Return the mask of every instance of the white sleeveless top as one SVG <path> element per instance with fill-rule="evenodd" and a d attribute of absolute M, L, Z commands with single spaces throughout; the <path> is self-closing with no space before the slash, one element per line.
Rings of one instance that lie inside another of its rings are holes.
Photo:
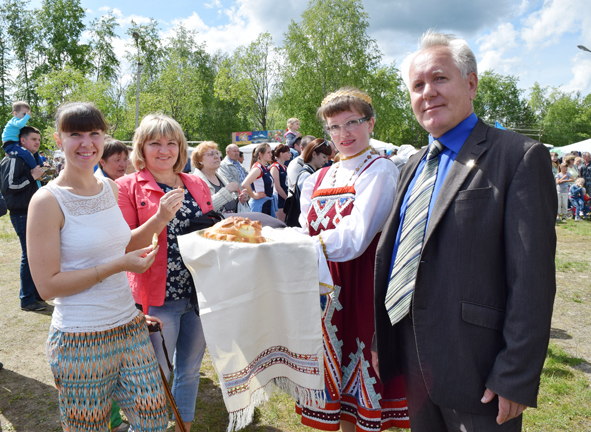
<path fill-rule="evenodd" d="M 51 182 L 44 188 L 51 192 L 57 200 L 64 215 L 65 221 L 60 235 L 61 251 L 60 270 L 67 271 L 91 268 L 97 265 L 112 261 L 124 255 L 131 236 L 131 231 L 123 217 L 108 179 L 102 178 L 102 191 L 94 196 L 79 196 Z M 55 306 L 52 318 L 52 326 L 61 331 L 72 332 L 104 331 L 127 323 L 137 316 L 139 312 L 136 308 L 125 272 L 120 272 L 109 277 L 80 293 L 54 299 Z"/>

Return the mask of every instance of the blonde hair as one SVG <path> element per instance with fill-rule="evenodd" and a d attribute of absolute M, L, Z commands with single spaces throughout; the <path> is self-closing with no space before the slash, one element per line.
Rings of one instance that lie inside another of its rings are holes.
<path fill-rule="evenodd" d="M 191 161 L 194 167 L 201 170 L 203 166 L 202 160 L 205 153 L 210 150 L 214 150 L 219 151 L 218 144 L 212 141 L 204 141 L 197 146 L 193 151 L 191 157 Z"/>
<path fill-rule="evenodd" d="M 580 185 L 578 186 L 583 187 L 585 183 L 585 179 L 582 177 L 580 177 L 575 180 L 575 184 Z"/>
<path fill-rule="evenodd" d="M 371 104 L 372 100 L 368 94 L 354 87 L 347 86 L 327 95 L 324 99 L 320 107 L 317 111 L 318 118 L 322 121 L 335 116 L 346 111 L 356 111 L 364 117 L 374 117 L 374 110 Z"/>
<path fill-rule="evenodd" d="M 287 128 L 289 129 L 293 123 L 297 122 L 300 120 L 296 118 L 289 118 L 287 121 Z"/>
<path fill-rule="evenodd" d="M 575 156 L 571 154 L 567 155 L 566 155 L 564 159 L 564 162 L 568 164 L 568 163 L 572 161 L 574 162 L 575 158 Z"/>
<path fill-rule="evenodd" d="M 17 101 L 13 103 L 12 107 L 12 111 L 15 112 L 19 112 L 23 109 L 29 110 L 30 112 L 30 106 L 27 102 L 21 101 Z"/>
<path fill-rule="evenodd" d="M 134 166 L 138 171 L 144 169 L 146 166 L 144 151 L 144 147 L 147 141 L 158 140 L 164 137 L 176 141 L 179 147 L 179 152 L 177 160 L 173 167 L 174 173 L 181 173 L 186 164 L 187 160 L 187 142 L 181 127 L 177 121 L 167 115 L 161 114 L 149 114 L 143 118 L 138 128 L 135 132 L 133 140 L 133 151 L 131 159 Z"/>

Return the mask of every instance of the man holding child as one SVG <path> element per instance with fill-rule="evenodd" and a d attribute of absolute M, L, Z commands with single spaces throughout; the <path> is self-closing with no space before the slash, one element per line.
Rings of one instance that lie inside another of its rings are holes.
<path fill-rule="evenodd" d="M 10 218 L 21 244 L 22 251 L 20 273 L 21 280 L 20 293 L 21 309 L 25 311 L 40 311 L 45 309 L 46 305 L 42 303 L 31 275 L 28 261 L 26 245 L 26 231 L 28 207 L 33 194 L 39 189 L 38 179 L 42 177 L 44 170 L 38 165 L 31 167 L 29 159 L 35 161 L 40 144 L 40 131 L 34 127 L 26 126 L 21 128 L 17 143 L 11 140 L 7 146 L 5 143 L 6 155 L 0 163 L 0 177 L 1 193 L 4 197 L 10 214 Z M 29 114 L 25 114 L 23 118 L 30 118 Z M 11 151 L 6 150 L 10 145 Z"/>

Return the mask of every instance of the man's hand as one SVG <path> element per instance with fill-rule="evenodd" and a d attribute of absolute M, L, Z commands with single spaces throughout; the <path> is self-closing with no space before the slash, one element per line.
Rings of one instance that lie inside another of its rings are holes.
<path fill-rule="evenodd" d="M 37 166 L 31 170 L 31 176 L 36 180 L 43 176 L 44 172 L 43 168 L 39 167 L 41 166 Z"/>
<path fill-rule="evenodd" d="M 522 414 L 522 412 L 528 407 L 526 406 L 509 400 L 499 395 L 499 413 L 496 419 L 497 423 L 500 425 Z M 496 395 L 495 393 L 487 388 L 481 400 L 482 403 L 489 403 Z"/>

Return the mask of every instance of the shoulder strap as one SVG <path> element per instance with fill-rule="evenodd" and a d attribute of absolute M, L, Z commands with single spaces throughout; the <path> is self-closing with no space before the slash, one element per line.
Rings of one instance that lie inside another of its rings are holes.
<path fill-rule="evenodd" d="M 322 168 L 319 174 L 315 185 L 313 191 L 315 191 L 318 189 L 327 173 L 330 168 L 331 167 L 326 167 Z"/>

